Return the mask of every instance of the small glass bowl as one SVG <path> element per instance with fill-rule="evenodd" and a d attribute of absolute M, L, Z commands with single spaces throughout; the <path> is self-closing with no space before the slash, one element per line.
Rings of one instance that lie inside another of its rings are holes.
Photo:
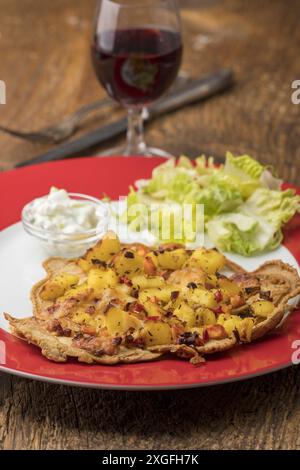
<path fill-rule="evenodd" d="M 22 223 L 26 232 L 38 239 L 41 243 L 48 256 L 56 256 L 68 258 L 78 257 L 84 254 L 86 250 L 95 244 L 107 231 L 111 214 L 108 205 L 93 197 L 87 195 L 76 193 L 68 193 L 68 196 L 72 199 L 82 201 L 86 201 L 100 208 L 101 218 L 95 229 L 85 230 L 75 233 L 66 233 L 62 231 L 57 231 L 48 230 L 38 227 L 31 223 L 33 211 L 33 205 L 34 201 L 32 201 L 25 206 L 22 211 Z M 41 199 L 49 197 L 47 195 L 41 198 Z"/>

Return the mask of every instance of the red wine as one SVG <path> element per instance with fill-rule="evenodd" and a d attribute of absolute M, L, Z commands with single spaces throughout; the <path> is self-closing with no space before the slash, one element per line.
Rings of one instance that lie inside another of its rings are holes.
<path fill-rule="evenodd" d="M 103 32 L 95 36 L 92 48 L 92 54 L 94 69 L 99 80 L 105 88 L 110 96 L 128 106 L 146 104 L 160 97 L 174 81 L 180 65 L 182 54 L 181 38 L 179 34 L 170 30 L 142 28 L 140 29 L 129 29 Z"/>

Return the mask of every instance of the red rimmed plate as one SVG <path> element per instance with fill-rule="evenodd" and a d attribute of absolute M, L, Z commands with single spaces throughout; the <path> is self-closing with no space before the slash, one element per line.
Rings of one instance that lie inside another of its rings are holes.
<path fill-rule="evenodd" d="M 109 366 L 80 364 L 71 360 L 67 363 L 61 364 L 50 362 L 41 355 L 38 348 L 26 344 L 8 333 L 6 323 L 0 318 L 0 362 L 6 362 L 0 365 L 1 370 L 30 378 L 59 383 L 98 388 L 119 389 L 163 389 L 197 387 L 245 379 L 274 371 L 291 365 L 294 341 L 300 339 L 300 311 L 295 311 L 283 329 L 260 341 L 208 358 L 207 362 L 198 368 L 177 358 L 165 359 L 150 363 Z M 121 157 L 109 158 L 85 158 L 69 160 L 29 167 L 0 174 L 1 207 L 0 220 L 0 283 L 0 312 L 7 311 L 16 316 L 27 316 L 31 315 L 28 294 L 33 283 L 44 275 L 39 261 L 42 255 L 33 239 L 24 233 L 19 221 L 22 208 L 29 201 L 48 192 L 51 185 L 65 188 L 69 191 L 85 193 L 98 197 L 104 192 L 115 200 L 121 195 L 126 195 L 128 188 L 136 179 L 149 177 L 153 168 L 163 160 L 157 158 Z M 297 266 L 300 259 L 300 227 L 298 219 L 294 219 L 286 233 L 284 246 L 268 255 L 268 259 L 280 258 Z M 265 257 L 260 256 L 246 261 L 253 267 L 264 261 Z"/>

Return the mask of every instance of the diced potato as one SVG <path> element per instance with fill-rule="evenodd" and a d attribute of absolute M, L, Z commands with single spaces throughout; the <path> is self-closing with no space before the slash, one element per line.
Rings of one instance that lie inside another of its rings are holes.
<path fill-rule="evenodd" d="M 116 272 L 120 277 L 124 275 L 129 276 L 136 275 L 142 272 L 143 268 L 143 257 L 139 255 L 134 251 L 129 249 L 125 249 L 116 255 L 113 261 L 113 267 Z"/>
<path fill-rule="evenodd" d="M 220 315 L 218 318 L 218 323 L 223 325 L 228 335 L 231 336 L 236 328 L 237 330 L 237 326 L 242 320 L 242 319 L 236 316 L 224 315 Z"/>
<path fill-rule="evenodd" d="M 104 324 L 111 335 L 120 334 L 126 333 L 130 328 L 139 329 L 142 325 L 140 320 L 134 316 L 116 307 L 111 307 L 108 311 L 104 316 Z"/>
<path fill-rule="evenodd" d="M 206 290 L 201 288 L 197 288 L 195 289 L 191 289 L 187 294 L 187 299 L 188 303 L 192 304 L 196 304 L 205 307 L 212 309 L 217 307 L 217 302 L 215 299 L 214 293 L 208 290 Z"/>
<path fill-rule="evenodd" d="M 158 253 L 157 260 L 158 258 L 158 264 L 160 268 L 165 269 L 176 270 L 181 269 L 187 260 L 188 259 L 188 255 L 185 249 L 183 248 L 179 248 L 172 251 L 165 251 L 162 253 Z"/>
<path fill-rule="evenodd" d="M 272 302 L 265 300 L 260 300 L 251 304 L 251 308 L 254 314 L 254 315 L 266 318 L 272 313 L 275 308 L 274 304 Z"/>
<path fill-rule="evenodd" d="M 139 299 L 141 303 L 142 303 L 148 300 L 152 297 L 156 298 L 160 301 L 166 303 L 170 301 L 172 292 L 177 292 L 179 287 L 167 285 L 166 286 L 159 288 L 150 288 L 143 290 L 139 293 Z"/>
<path fill-rule="evenodd" d="M 71 274 L 63 272 L 54 276 L 47 281 L 43 287 L 40 295 L 43 300 L 50 300 L 48 301 L 54 300 L 61 296 L 72 286 L 77 284 L 80 278 L 76 275 Z"/>
<path fill-rule="evenodd" d="M 206 325 L 215 324 L 216 322 L 216 317 L 213 311 L 207 308 L 200 308 L 196 310 L 196 312 L 195 317 L 197 326 L 198 325 Z"/>
<path fill-rule="evenodd" d="M 241 341 L 245 342 L 249 342 L 251 339 L 252 331 L 254 324 L 253 319 L 249 318 L 242 319 L 235 315 L 220 315 L 218 318 L 218 323 L 222 324 L 226 331 L 229 336 L 233 335 L 234 331 L 236 331 Z"/>
<path fill-rule="evenodd" d="M 216 325 L 209 325 L 205 327 L 205 331 L 207 332 L 209 339 L 216 340 L 220 340 L 228 337 L 228 335 L 225 329 L 222 325 L 218 324 L 214 324 Z"/>
<path fill-rule="evenodd" d="M 72 297 L 76 297 L 79 295 L 85 296 L 86 294 L 86 299 L 87 299 L 92 296 L 93 292 L 93 291 L 87 284 L 87 282 L 83 282 L 85 283 L 79 285 L 76 287 L 68 289 L 64 294 L 64 295 L 61 300 Z"/>
<path fill-rule="evenodd" d="M 143 305 L 144 307 L 147 312 L 148 316 L 153 317 L 160 317 L 162 313 L 162 312 L 160 308 L 156 303 L 152 302 L 149 300 L 148 300 L 143 303 Z"/>
<path fill-rule="evenodd" d="M 162 277 L 156 276 L 151 277 L 147 277 L 143 275 L 139 275 L 132 277 L 131 281 L 132 281 L 133 286 L 138 289 L 142 289 L 157 288 L 162 287 L 165 285 L 165 281 Z"/>
<path fill-rule="evenodd" d="M 188 304 L 184 303 L 180 303 L 180 305 L 174 310 L 173 314 L 183 322 L 185 322 L 187 327 L 191 327 L 195 326 L 195 311 Z"/>
<path fill-rule="evenodd" d="M 238 285 L 234 282 L 226 278 L 220 278 L 218 281 L 219 286 L 224 293 L 228 293 L 229 296 L 237 295 L 240 293 L 240 289 Z"/>
<path fill-rule="evenodd" d="M 158 345 L 171 344 L 172 341 L 171 330 L 170 326 L 166 323 L 159 321 L 147 321 L 144 325 L 142 332 L 142 334 L 145 339 L 146 346 L 153 346 Z"/>
<path fill-rule="evenodd" d="M 238 323 L 236 327 L 239 337 L 242 342 L 249 342 L 251 341 L 252 331 L 254 324 L 254 320 L 250 318 L 246 318 L 241 320 L 242 321 Z"/>
<path fill-rule="evenodd" d="M 118 279 L 116 274 L 112 269 L 102 270 L 93 268 L 89 271 L 88 276 L 87 282 L 88 286 L 92 288 L 96 291 L 98 291 L 102 289 L 110 287 L 114 287 L 118 282 Z"/>
<path fill-rule="evenodd" d="M 111 259 L 114 255 L 120 251 L 121 247 L 120 242 L 117 236 L 112 232 L 108 232 L 95 246 L 89 249 L 86 253 L 84 257 L 88 262 L 92 266 L 94 266 L 93 260 L 97 260 L 106 262 Z"/>
<path fill-rule="evenodd" d="M 144 256 L 143 265 L 143 270 L 145 274 L 150 275 L 155 275 L 157 270 L 158 265 L 158 261 L 156 256 L 155 256 L 153 252 L 149 252 Z"/>
<path fill-rule="evenodd" d="M 88 272 L 91 267 L 91 265 L 87 260 L 83 258 L 79 258 L 77 262 L 78 266 L 85 272 Z"/>
<path fill-rule="evenodd" d="M 225 257 L 219 252 L 215 250 L 211 249 L 197 248 L 193 253 L 188 262 L 189 266 L 199 267 L 209 274 L 214 274 L 225 266 Z"/>

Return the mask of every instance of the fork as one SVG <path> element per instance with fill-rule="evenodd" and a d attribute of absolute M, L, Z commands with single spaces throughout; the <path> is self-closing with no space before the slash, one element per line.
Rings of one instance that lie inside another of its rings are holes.
<path fill-rule="evenodd" d="M 84 117 L 88 115 L 92 111 L 108 107 L 115 108 L 120 105 L 109 97 L 105 97 L 104 99 L 84 105 L 72 114 L 56 124 L 48 127 L 42 128 L 36 131 L 32 131 L 26 132 L 13 129 L 0 125 L 0 131 L 21 139 L 35 143 L 50 144 L 61 142 L 74 134 L 79 127 Z M 182 70 L 178 75 L 171 89 L 172 90 L 181 86 L 188 81 L 189 75 Z M 147 109 L 144 107 L 144 113 L 147 117 Z"/>

